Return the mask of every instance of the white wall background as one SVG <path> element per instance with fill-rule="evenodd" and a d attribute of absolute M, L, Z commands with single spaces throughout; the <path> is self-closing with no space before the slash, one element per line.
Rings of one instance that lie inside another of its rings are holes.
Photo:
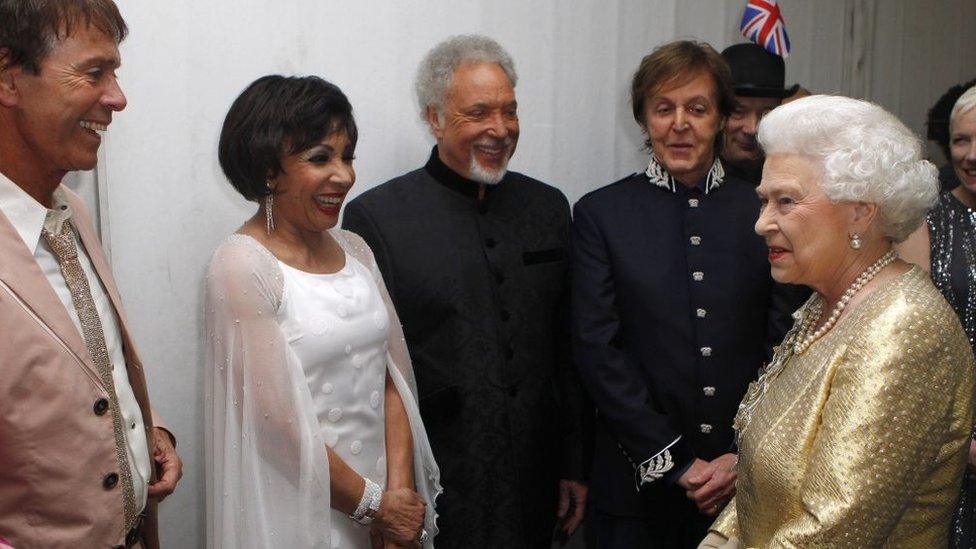
<path fill-rule="evenodd" d="M 416 114 L 411 85 L 416 63 L 433 44 L 451 34 L 477 32 L 495 37 L 513 54 L 521 78 L 517 88 L 522 134 L 512 167 L 560 187 L 570 200 L 639 169 L 646 161 L 627 100 L 628 79 L 642 57 L 658 44 L 680 37 L 697 37 L 721 49 L 740 40 L 737 30 L 744 0 L 511 0 L 447 1 L 223 0 L 154 2 L 118 0 L 132 33 L 123 46 L 122 82 L 130 104 L 111 127 L 98 171 L 78 178 L 85 195 L 96 202 L 103 233 L 147 368 L 153 402 L 177 434 L 186 472 L 178 492 L 162 505 L 164 547 L 204 546 L 202 277 L 213 248 L 254 210 L 225 183 L 215 159 L 220 123 L 231 101 L 252 80 L 267 73 L 318 74 L 338 84 L 352 100 L 360 128 L 355 194 L 424 163 L 432 143 Z M 787 63 L 787 80 L 820 92 L 846 93 L 878 101 L 923 135 L 925 111 L 948 86 L 976 77 L 975 1 L 963 0 L 780 0 L 794 49 Z"/>

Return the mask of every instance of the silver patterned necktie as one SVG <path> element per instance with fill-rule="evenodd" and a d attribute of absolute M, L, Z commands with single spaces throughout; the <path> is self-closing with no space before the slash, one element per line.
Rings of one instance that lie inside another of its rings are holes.
<path fill-rule="evenodd" d="M 72 301 L 80 321 L 85 342 L 108 396 L 112 416 L 116 447 L 116 453 L 123 492 L 123 504 L 126 533 L 135 526 L 138 518 L 131 471 L 128 457 L 123 419 L 120 411 L 112 373 L 112 366 L 107 349 L 102 325 L 91 292 L 89 283 L 78 258 L 78 252 L 70 222 L 66 220 L 62 225 L 61 233 L 55 234 L 45 229 L 42 234 L 56 256 L 62 274 L 71 294 Z"/>

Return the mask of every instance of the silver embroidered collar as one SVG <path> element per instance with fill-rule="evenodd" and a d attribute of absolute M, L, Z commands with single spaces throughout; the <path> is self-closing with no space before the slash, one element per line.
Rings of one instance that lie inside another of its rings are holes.
<path fill-rule="evenodd" d="M 660 164 L 653 153 L 650 156 L 649 164 L 645 173 L 648 177 L 651 183 L 658 186 L 669 190 L 675 193 L 680 184 L 667 170 L 664 166 Z M 705 193 L 707 194 L 722 184 L 725 173 L 721 163 L 717 157 L 716 158 L 706 177 L 705 186 Z"/>

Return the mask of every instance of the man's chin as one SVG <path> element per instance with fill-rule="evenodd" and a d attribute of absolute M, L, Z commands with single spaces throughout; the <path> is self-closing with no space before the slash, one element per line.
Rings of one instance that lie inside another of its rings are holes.
<path fill-rule="evenodd" d="M 489 168 L 485 167 L 475 160 L 470 167 L 470 178 L 475 181 L 490 185 L 494 185 L 500 183 L 507 173 L 507 162 L 499 167 Z"/>

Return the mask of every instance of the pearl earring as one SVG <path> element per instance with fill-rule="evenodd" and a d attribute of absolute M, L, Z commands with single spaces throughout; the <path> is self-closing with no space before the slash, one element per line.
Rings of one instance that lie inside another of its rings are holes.
<path fill-rule="evenodd" d="M 855 250 L 858 250 L 863 246 L 859 234 L 855 232 L 850 235 L 850 247 Z"/>

